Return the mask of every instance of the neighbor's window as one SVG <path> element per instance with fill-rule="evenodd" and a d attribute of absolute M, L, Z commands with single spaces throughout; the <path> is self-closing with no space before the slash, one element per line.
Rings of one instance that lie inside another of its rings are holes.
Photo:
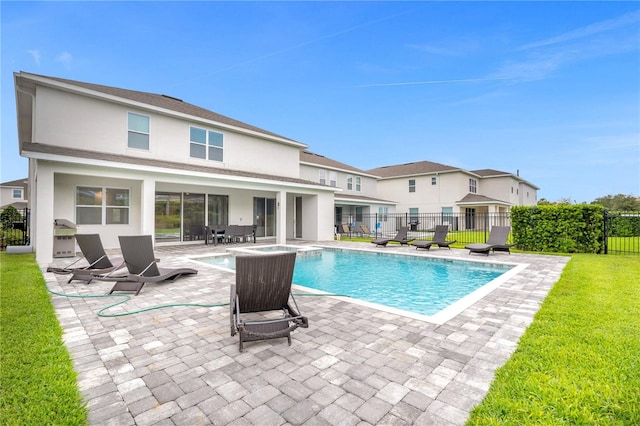
<path fill-rule="evenodd" d="M 469 192 L 472 193 L 476 193 L 477 191 L 477 181 L 474 179 L 469 179 Z"/>
<path fill-rule="evenodd" d="M 149 150 L 149 133 L 150 125 L 149 127 L 150 117 L 130 112 L 128 114 L 128 147 L 138 149 Z"/>
<path fill-rule="evenodd" d="M 77 187 L 76 192 L 76 223 L 80 225 L 96 225 L 129 224 L 129 212 L 130 202 L 128 189 L 96 187 Z"/>
<path fill-rule="evenodd" d="M 337 186 L 337 172 L 333 171 L 330 171 L 329 174 L 329 180 L 330 186 L 335 187 Z"/>
<path fill-rule="evenodd" d="M 356 207 L 356 208 L 355 212 L 356 222 L 362 222 L 363 220 L 363 207 Z"/>
<path fill-rule="evenodd" d="M 361 191 L 361 177 L 356 177 L 356 191 L 359 192 Z"/>
<path fill-rule="evenodd" d="M 416 188 L 416 183 L 415 179 L 409 179 L 408 183 L 409 191 L 410 192 L 415 192 Z"/>
<path fill-rule="evenodd" d="M 347 190 L 353 190 L 353 176 L 349 175 L 348 174 L 346 179 L 347 183 Z"/>
<path fill-rule="evenodd" d="M 436 185 L 437 183 L 437 179 L 436 177 L 432 177 L 431 179 L 431 183 L 432 185 Z"/>
<path fill-rule="evenodd" d="M 21 189 L 13 189 L 12 192 L 12 199 L 22 199 L 23 197 L 23 190 Z"/>
<path fill-rule="evenodd" d="M 381 221 L 387 222 L 388 212 L 388 207 L 379 207 L 378 210 L 380 222 Z M 379 227 L 377 226 L 376 226 L 377 228 Z"/>
<path fill-rule="evenodd" d="M 326 170 L 322 169 L 320 169 L 319 172 L 319 183 L 322 184 L 326 184 L 327 180 L 326 175 Z"/>
<path fill-rule="evenodd" d="M 190 156 L 193 158 L 197 158 L 223 162 L 223 150 L 224 146 L 223 139 L 223 134 L 213 131 L 191 126 L 190 129 Z"/>

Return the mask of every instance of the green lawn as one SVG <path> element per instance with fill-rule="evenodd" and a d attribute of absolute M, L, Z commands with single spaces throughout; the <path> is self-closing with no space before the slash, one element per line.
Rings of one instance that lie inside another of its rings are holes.
<path fill-rule="evenodd" d="M 572 256 L 559 281 L 550 292 L 533 322 L 521 339 L 515 353 L 498 372 L 487 397 L 472 413 L 468 425 L 639 425 L 640 419 L 640 260 L 638 256 L 611 256 L 579 254 Z"/>
<path fill-rule="evenodd" d="M 76 382 L 77 377 L 69 355 L 62 341 L 62 330 L 58 322 L 41 274 L 32 254 L 8 255 L 2 251 L 0 260 L 0 425 L 87 425 L 87 414 L 80 397 Z"/>

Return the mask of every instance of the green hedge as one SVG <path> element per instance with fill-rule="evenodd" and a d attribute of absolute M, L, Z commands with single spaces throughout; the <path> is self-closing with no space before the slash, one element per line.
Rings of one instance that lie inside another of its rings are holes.
<path fill-rule="evenodd" d="M 604 206 L 594 205 L 580 204 L 582 205 L 558 205 L 520 206 L 511 208 L 512 231 L 514 240 L 518 242 L 518 248 L 528 251 L 571 253 L 597 253 L 601 251 L 604 225 Z"/>

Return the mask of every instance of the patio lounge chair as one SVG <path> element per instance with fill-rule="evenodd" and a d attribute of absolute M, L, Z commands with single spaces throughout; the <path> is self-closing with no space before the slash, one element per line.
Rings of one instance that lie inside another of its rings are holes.
<path fill-rule="evenodd" d="M 468 244 L 465 248 L 470 250 L 470 253 L 483 253 L 488 256 L 491 251 L 504 251 L 510 253 L 510 248 L 516 245 L 515 243 L 509 244 L 506 243 L 510 230 L 510 226 L 493 226 L 490 233 L 487 243 L 478 243 Z"/>
<path fill-rule="evenodd" d="M 190 268 L 158 268 L 156 259 L 154 253 L 152 239 L 151 235 L 143 235 L 141 236 L 119 236 L 119 239 L 123 257 L 129 273 L 126 277 L 121 278 L 117 277 L 115 284 L 109 293 L 118 292 L 134 292 L 137 296 L 146 282 L 174 281 L 183 275 L 197 274 L 197 270 Z M 109 280 L 109 277 L 99 277 L 103 280 Z"/>
<path fill-rule="evenodd" d="M 409 240 L 407 239 L 408 227 L 400 227 L 395 237 L 390 239 L 386 238 L 382 238 L 370 241 L 378 246 L 386 246 L 390 242 L 397 242 L 403 245 L 408 245 L 409 241 L 413 241 L 413 239 Z"/>
<path fill-rule="evenodd" d="M 110 259 L 104 250 L 99 234 L 75 234 L 75 239 L 82 253 L 82 257 L 69 265 L 62 268 L 49 267 L 46 271 L 61 274 L 72 274 L 67 283 L 75 280 L 86 281 L 88 285 L 93 279 L 116 271 L 124 266 L 124 260 L 121 258 Z M 71 267 L 84 258 L 89 265 L 79 267 Z"/>
<path fill-rule="evenodd" d="M 242 353 L 244 349 L 244 342 L 286 337 L 291 346 L 291 332 L 299 327 L 308 328 L 308 319 L 301 315 L 291 291 L 292 282 L 296 253 L 292 252 L 261 255 L 247 256 L 236 256 L 236 283 L 230 287 L 230 316 L 231 336 L 239 333 L 239 349 Z M 283 316 L 275 317 L 264 313 L 282 310 Z M 288 302 L 290 298 L 294 305 Z"/>
<path fill-rule="evenodd" d="M 434 236 L 432 240 L 423 240 L 415 241 L 411 244 L 417 248 L 415 249 L 421 249 L 419 248 L 430 250 L 431 246 L 436 245 L 441 248 L 444 247 L 450 249 L 450 245 L 456 242 L 458 240 L 445 241 L 448 233 L 448 225 L 436 225 Z"/>
<path fill-rule="evenodd" d="M 366 235 L 371 235 L 371 231 L 370 230 L 366 224 L 360 224 L 361 235 L 363 236 Z"/>

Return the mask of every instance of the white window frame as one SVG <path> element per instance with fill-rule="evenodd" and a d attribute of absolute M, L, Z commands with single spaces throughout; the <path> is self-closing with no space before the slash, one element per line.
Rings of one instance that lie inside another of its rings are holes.
<path fill-rule="evenodd" d="M 360 192 L 362 187 L 361 178 L 362 177 L 356 176 L 355 181 L 356 179 L 356 192 Z"/>
<path fill-rule="evenodd" d="M 408 191 L 409 193 L 413 193 L 416 192 L 416 180 L 414 179 L 409 179 L 408 182 Z"/>
<path fill-rule="evenodd" d="M 85 186 L 76 186 L 75 191 L 74 203 L 75 207 L 76 223 L 80 225 L 91 225 L 106 226 L 129 225 L 130 221 L 131 193 L 131 189 L 123 187 L 109 187 L 97 185 L 89 185 Z M 78 204 L 78 192 L 82 188 L 100 189 L 100 204 Z M 91 208 L 96 209 L 100 209 L 100 223 L 89 223 L 81 221 L 78 214 L 78 208 L 83 209 Z M 107 205 L 108 196 L 107 195 L 108 191 L 126 191 L 128 205 Z M 117 209 L 126 210 L 126 221 L 117 223 L 108 223 L 108 213 L 109 209 Z"/>
<path fill-rule="evenodd" d="M 346 179 L 347 185 L 347 190 L 353 190 L 353 176 L 351 175 L 347 175 Z"/>
<path fill-rule="evenodd" d="M 437 178 L 438 177 L 434 176 L 431 179 L 431 183 L 432 185 L 436 185 L 437 183 Z"/>
<path fill-rule="evenodd" d="M 16 188 L 12 189 L 12 199 L 23 199 L 24 190 L 20 188 Z"/>
<path fill-rule="evenodd" d="M 325 185 L 326 185 L 327 179 L 326 174 L 327 176 L 327 171 L 323 169 L 319 169 L 319 183 Z"/>
<path fill-rule="evenodd" d="M 202 127 L 191 125 L 189 128 L 189 154 L 190 158 L 206 160 L 210 161 L 223 162 L 224 160 L 224 134 L 218 131 L 212 130 Z M 204 132 L 205 138 L 204 142 L 193 140 L 192 136 L 192 129 L 198 130 Z M 193 155 L 192 147 L 204 147 L 204 157 Z M 216 145 L 211 136 L 215 136 L 220 138 L 221 142 L 220 146 Z M 219 158 L 212 158 L 212 152 L 219 153 Z"/>
<path fill-rule="evenodd" d="M 135 149 L 145 151 L 149 151 L 150 147 L 150 129 L 151 125 L 150 121 L 150 116 L 142 114 L 129 111 L 127 114 L 127 147 L 131 149 Z M 130 121 L 131 116 L 135 116 L 142 117 L 147 119 L 147 126 L 148 128 L 146 132 L 142 130 L 132 128 Z M 129 137 L 131 134 L 140 135 L 146 135 L 147 139 L 146 144 L 146 148 L 135 146 L 131 146 L 131 142 Z"/>
<path fill-rule="evenodd" d="M 476 179 L 469 178 L 469 192 L 474 194 L 477 193 L 477 183 Z"/>
<path fill-rule="evenodd" d="M 336 187 L 337 185 L 337 172 L 335 171 L 329 171 L 329 185 L 333 187 Z"/>

